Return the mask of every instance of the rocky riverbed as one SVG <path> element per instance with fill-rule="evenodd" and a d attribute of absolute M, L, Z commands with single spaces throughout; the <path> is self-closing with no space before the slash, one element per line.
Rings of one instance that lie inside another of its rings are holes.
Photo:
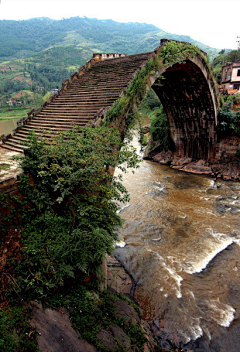
<path fill-rule="evenodd" d="M 159 163 L 163 165 L 168 165 L 172 168 L 186 172 L 191 173 L 204 175 L 208 175 L 217 178 L 221 178 L 227 181 L 240 181 L 240 161 L 236 157 L 231 160 L 213 160 L 209 162 L 201 159 L 196 161 L 189 157 L 183 157 L 174 155 L 171 151 L 159 151 L 159 142 L 150 142 L 145 151 L 144 155 L 144 159 L 149 159 Z"/>

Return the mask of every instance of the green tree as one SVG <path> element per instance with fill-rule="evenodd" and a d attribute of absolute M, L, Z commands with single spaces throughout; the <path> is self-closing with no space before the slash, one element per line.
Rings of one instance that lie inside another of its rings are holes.
<path fill-rule="evenodd" d="M 151 122 L 150 131 L 151 136 L 154 141 L 159 141 L 165 151 L 169 150 L 173 150 L 174 146 L 173 140 L 172 139 L 170 135 L 170 129 L 167 115 L 166 114 L 162 105 L 161 104 L 160 108 L 155 111 L 151 118 Z"/>
<path fill-rule="evenodd" d="M 76 129 L 58 136 L 51 145 L 47 145 L 44 140 L 39 140 L 34 133 L 30 135 L 27 149 L 21 161 L 23 172 L 20 178 L 20 187 L 24 197 L 21 202 L 29 205 L 21 208 L 21 221 L 23 250 L 24 260 L 17 263 L 16 271 L 18 284 L 29 297 L 44 297 L 51 290 L 56 288 L 72 279 L 81 280 L 98 272 L 104 255 L 112 251 L 114 242 L 117 238 L 116 227 L 121 225 L 121 219 L 116 213 L 120 202 L 128 201 L 128 195 L 119 178 L 112 175 L 112 171 L 117 164 L 124 172 L 128 166 L 135 166 L 138 158 L 135 152 L 123 145 L 115 130 L 107 128 L 84 128 L 80 130 Z M 119 151 L 119 146 L 123 146 Z"/>
<path fill-rule="evenodd" d="M 217 127 L 217 131 L 220 138 L 224 138 L 231 135 L 236 135 L 240 136 L 240 111 L 237 111 L 237 112 L 233 110 L 233 100 L 238 98 L 240 97 L 236 95 L 236 96 L 229 97 L 229 100 L 225 103 L 223 107 L 219 113 L 218 118 L 219 123 Z"/>

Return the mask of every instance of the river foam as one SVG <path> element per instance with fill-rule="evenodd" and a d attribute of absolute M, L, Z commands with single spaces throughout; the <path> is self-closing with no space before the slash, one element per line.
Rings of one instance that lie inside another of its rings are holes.
<path fill-rule="evenodd" d="M 185 272 L 190 274 L 199 273 L 205 269 L 216 256 L 224 250 L 228 248 L 233 242 L 234 241 L 230 238 L 227 238 L 218 243 L 219 244 L 213 243 L 210 251 L 202 253 L 203 254 L 198 254 L 198 261 L 194 263 L 191 263 L 191 264 L 190 268 L 186 269 L 184 269 Z"/>

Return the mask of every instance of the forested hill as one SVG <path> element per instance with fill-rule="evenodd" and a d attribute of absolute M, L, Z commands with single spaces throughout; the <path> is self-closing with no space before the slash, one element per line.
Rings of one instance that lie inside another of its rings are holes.
<path fill-rule="evenodd" d="M 112 20 L 102 20 L 86 18 L 74 17 L 68 19 L 56 20 L 45 18 L 35 18 L 28 20 L 17 21 L 9 20 L 0 20 L 0 110 L 9 109 L 13 105 L 17 106 L 34 105 L 40 104 L 51 89 L 61 88 L 61 83 L 77 70 L 91 58 L 93 53 L 99 52 L 133 54 L 152 51 L 159 45 L 162 38 L 172 39 L 189 42 L 197 45 L 209 54 L 211 60 L 220 50 L 211 48 L 195 41 L 188 36 L 184 36 L 167 33 L 151 24 L 139 23 L 119 23 Z"/>
<path fill-rule="evenodd" d="M 78 49 L 80 54 L 83 50 L 84 62 L 87 56 L 84 50 L 94 52 L 112 52 L 130 54 L 151 51 L 158 46 L 161 38 L 174 39 L 182 41 L 187 41 L 197 45 L 212 56 L 215 56 L 218 51 L 195 41 L 188 36 L 179 35 L 168 33 L 150 24 L 134 23 L 121 23 L 110 20 L 102 20 L 86 18 L 74 17 L 69 19 L 55 20 L 47 18 L 35 18 L 28 20 L 17 21 L 9 20 L 0 20 L 0 60 L 3 61 L 15 58 L 23 58 L 56 46 L 63 46 L 74 45 Z M 81 62 L 81 55 L 79 59 Z"/>

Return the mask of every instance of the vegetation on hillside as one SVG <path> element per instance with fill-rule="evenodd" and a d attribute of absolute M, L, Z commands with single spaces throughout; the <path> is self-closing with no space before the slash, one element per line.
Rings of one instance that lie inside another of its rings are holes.
<path fill-rule="evenodd" d="M 69 45 L 81 45 L 94 51 L 99 50 L 103 52 L 113 52 L 129 54 L 151 51 L 159 44 L 161 38 L 172 39 L 194 43 L 204 46 L 203 50 L 212 49 L 205 45 L 195 41 L 188 36 L 184 36 L 167 33 L 151 24 L 141 23 L 121 23 L 110 20 L 101 20 L 82 17 L 74 17 L 69 19 L 55 20 L 47 18 L 38 18 L 22 21 L 0 20 L 0 29 L 1 33 L 0 44 L 0 58 L 5 61 L 6 59 L 13 58 L 29 57 L 38 52 L 54 47 Z"/>

